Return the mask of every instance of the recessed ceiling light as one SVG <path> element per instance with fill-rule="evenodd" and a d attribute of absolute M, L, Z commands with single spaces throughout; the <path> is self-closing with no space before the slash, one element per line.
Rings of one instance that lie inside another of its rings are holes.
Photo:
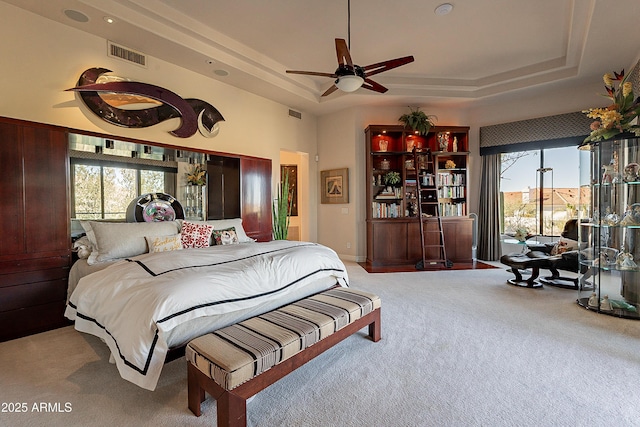
<path fill-rule="evenodd" d="M 68 18 L 73 20 L 77 22 L 84 23 L 89 21 L 89 17 L 83 13 L 79 11 L 71 9 L 65 9 L 63 12 Z"/>
<path fill-rule="evenodd" d="M 108 16 L 104 16 L 103 19 L 106 23 L 111 24 L 115 23 L 115 19 L 112 19 L 114 18 Z"/>
<path fill-rule="evenodd" d="M 449 3 L 444 3 L 435 8 L 435 14 L 440 16 L 449 14 L 452 10 L 453 9 L 453 5 Z"/>
<path fill-rule="evenodd" d="M 222 77 L 230 75 L 229 74 L 229 72 L 223 69 L 218 69 L 214 71 L 214 75 L 215 74 Z"/>

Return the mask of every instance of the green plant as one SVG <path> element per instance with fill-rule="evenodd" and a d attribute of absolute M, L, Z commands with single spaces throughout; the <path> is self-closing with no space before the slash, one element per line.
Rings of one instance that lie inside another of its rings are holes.
<path fill-rule="evenodd" d="M 272 213 L 273 222 L 272 226 L 273 236 L 273 240 L 286 240 L 288 235 L 288 231 L 290 220 L 290 216 L 292 203 L 292 199 L 289 187 L 289 178 L 288 173 L 284 173 L 284 179 L 279 185 L 277 197 L 273 202 Z"/>
<path fill-rule="evenodd" d="M 432 126 L 434 126 L 433 120 L 437 120 L 437 117 L 433 115 L 428 115 L 419 109 L 420 107 L 413 108 L 409 107 L 411 113 L 406 113 L 402 115 L 398 119 L 400 123 L 403 123 L 405 127 L 409 127 L 420 135 L 426 135 L 429 131 Z"/>
<path fill-rule="evenodd" d="M 395 185 L 401 182 L 400 174 L 397 171 L 391 171 L 386 173 L 384 177 L 384 181 L 386 185 Z"/>

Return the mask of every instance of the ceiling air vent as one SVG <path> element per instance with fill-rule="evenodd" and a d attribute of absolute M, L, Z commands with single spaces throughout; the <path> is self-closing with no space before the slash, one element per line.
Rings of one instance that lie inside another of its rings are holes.
<path fill-rule="evenodd" d="M 147 68 L 147 57 L 145 54 L 138 52 L 126 47 L 116 44 L 112 42 L 108 41 L 108 56 L 124 60 L 131 63 Z"/>
<path fill-rule="evenodd" d="M 302 113 L 299 112 L 291 109 L 289 109 L 289 116 L 294 117 L 298 119 L 301 119 L 302 117 Z"/>

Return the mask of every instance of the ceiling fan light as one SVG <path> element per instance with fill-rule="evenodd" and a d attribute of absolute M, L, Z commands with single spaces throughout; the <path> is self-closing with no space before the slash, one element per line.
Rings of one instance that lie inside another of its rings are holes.
<path fill-rule="evenodd" d="M 340 77 L 336 80 L 335 84 L 341 91 L 348 92 L 353 92 L 360 88 L 364 82 L 364 80 L 362 77 L 355 75 L 345 75 Z"/>

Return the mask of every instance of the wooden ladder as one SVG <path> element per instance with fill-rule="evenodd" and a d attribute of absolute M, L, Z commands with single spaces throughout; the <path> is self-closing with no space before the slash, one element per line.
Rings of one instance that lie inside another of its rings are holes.
<path fill-rule="evenodd" d="M 414 147 L 413 152 L 414 167 L 416 172 L 416 183 L 419 225 L 422 249 L 422 258 L 416 265 L 416 269 L 422 270 L 433 268 L 437 268 L 441 265 L 450 269 L 454 264 L 447 259 L 444 235 L 438 199 L 438 189 L 434 163 L 430 148 L 420 148 Z M 436 218 L 437 230 L 427 226 L 432 218 Z M 437 235 L 437 245 L 435 242 L 434 235 Z"/>

